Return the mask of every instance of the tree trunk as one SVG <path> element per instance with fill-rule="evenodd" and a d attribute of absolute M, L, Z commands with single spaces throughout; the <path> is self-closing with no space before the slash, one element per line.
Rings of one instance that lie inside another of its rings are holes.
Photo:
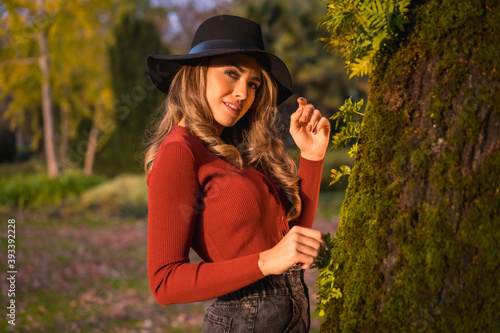
<path fill-rule="evenodd" d="M 97 125 L 96 117 L 94 115 L 94 118 L 88 140 L 87 150 L 86 151 L 84 165 L 84 175 L 92 175 L 93 171 L 93 166 L 97 149 L 99 133 L 99 129 Z"/>
<path fill-rule="evenodd" d="M 62 102 L 60 106 L 61 118 L 61 132 L 60 147 L 59 145 L 60 150 L 59 155 L 60 164 L 63 168 L 66 164 L 66 156 L 68 147 L 69 135 L 69 129 L 68 112 L 69 114 L 68 105 L 66 102 Z"/>
<path fill-rule="evenodd" d="M 48 175 L 53 178 L 57 177 L 59 174 L 59 169 L 57 161 L 56 152 L 55 139 L 52 95 L 50 81 L 49 52 L 48 48 L 47 33 L 47 32 L 43 27 L 37 36 L 40 53 L 39 60 L 39 65 L 42 76 L 42 105 L 44 129 L 44 144 L 46 159 Z M 43 14 L 43 1 L 37 0 L 38 14 L 41 18 Z"/>
<path fill-rule="evenodd" d="M 359 142 L 360 146 L 343 205 L 338 233 L 338 247 L 333 250 L 335 282 L 343 297 L 331 300 L 321 331 L 367 332 L 500 332 L 499 310 L 500 228 L 500 92 L 498 32 L 499 3 L 494 1 L 428 1 L 412 10 L 410 16 L 413 23 L 410 34 L 393 55 L 385 59 L 370 78 L 370 97 Z"/>

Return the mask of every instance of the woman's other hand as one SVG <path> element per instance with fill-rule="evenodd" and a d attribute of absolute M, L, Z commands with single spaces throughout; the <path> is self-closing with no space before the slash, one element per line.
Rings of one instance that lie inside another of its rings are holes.
<path fill-rule="evenodd" d="M 273 275 L 280 275 L 296 264 L 300 263 L 303 269 L 307 269 L 313 264 L 314 260 L 324 245 L 321 232 L 313 229 L 298 226 L 294 226 L 278 244 L 272 248 L 259 254 L 259 259 L 258 264 L 261 271 L 264 276 Z"/>
<path fill-rule="evenodd" d="M 290 130 L 291 135 L 301 152 L 301 156 L 310 160 L 319 160 L 323 159 L 330 139 L 330 124 L 327 118 L 322 116 L 320 111 L 314 108 L 313 104 L 308 104 L 306 99 L 300 96 L 297 100 L 299 107 L 296 112 L 291 115 Z"/>

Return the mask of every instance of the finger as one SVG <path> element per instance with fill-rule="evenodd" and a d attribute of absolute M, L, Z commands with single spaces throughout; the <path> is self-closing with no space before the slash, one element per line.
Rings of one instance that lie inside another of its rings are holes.
<path fill-rule="evenodd" d="M 299 126 L 300 124 L 300 118 L 303 113 L 303 106 L 299 106 L 297 110 L 293 113 L 291 114 L 290 119 L 291 123 L 291 127 L 294 126 Z"/>
<path fill-rule="evenodd" d="M 312 257 L 314 259 L 319 253 L 319 249 L 302 244 L 301 245 L 300 243 L 295 245 L 295 250 L 298 256 L 304 255 Z"/>
<path fill-rule="evenodd" d="M 307 127 L 308 131 L 313 132 L 321 118 L 322 118 L 321 113 L 319 110 L 315 109 L 310 117 L 309 123 Z"/>
<path fill-rule="evenodd" d="M 314 251 L 307 252 L 307 250 L 304 252 L 300 251 L 296 250 L 298 251 L 295 251 L 292 258 L 291 259 L 292 262 L 297 263 L 312 263 L 316 257 L 318 253 Z"/>
<path fill-rule="evenodd" d="M 329 136 L 330 130 L 330 125 L 329 121 L 326 117 L 322 117 L 313 129 L 312 131 L 314 135 L 315 134 L 322 130 L 326 134 L 324 135 Z"/>
<path fill-rule="evenodd" d="M 293 114 L 301 113 L 303 110 L 307 105 L 307 100 L 303 97 L 299 97 L 297 100 L 299 106 L 295 113 Z"/>
<path fill-rule="evenodd" d="M 314 112 L 314 107 L 312 104 L 308 104 L 305 106 L 303 106 L 303 110 L 302 114 L 300 118 L 300 122 L 303 123 L 309 122 L 307 121 L 310 120 L 312 115 Z"/>
<path fill-rule="evenodd" d="M 293 226 L 290 231 L 287 235 L 291 235 L 297 232 L 300 236 L 301 235 L 315 239 L 321 242 L 322 240 L 322 233 L 319 231 L 314 229 L 298 226 Z"/>
<path fill-rule="evenodd" d="M 321 248 L 322 244 L 321 240 L 309 237 L 298 233 L 294 233 L 288 237 L 289 243 L 290 241 L 292 245 L 294 250 L 307 254 L 316 256 L 319 252 Z"/>
<path fill-rule="evenodd" d="M 303 107 L 307 105 L 307 99 L 303 97 L 299 97 L 297 100 L 297 101 L 299 105 L 299 107 L 301 106 Z"/>
<path fill-rule="evenodd" d="M 320 250 L 323 243 L 323 238 L 320 239 L 309 237 L 299 233 L 294 234 L 290 236 L 291 241 L 298 245 L 300 244 L 302 246 L 306 246 L 313 249 L 318 251 Z"/>
<path fill-rule="evenodd" d="M 298 243 L 296 246 L 296 251 L 297 251 L 301 253 L 312 257 L 315 258 L 318 256 L 321 251 L 321 243 L 317 241 L 315 241 L 309 245 L 307 245 L 303 243 Z"/>
<path fill-rule="evenodd" d="M 309 264 L 301 264 L 301 268 L 305 270 L 308 269 L 310 269 L 312 265 L 312 263 L 307 263 Z"/>
<path fill-rule="evenodd" d="M 291 115 L 290 119 L 291 121 L 290 126 L 290 130 L 293 130 L 300 126 L 300 118 L 302 115 L 304 107 L 307 106 L 307 100 L 303 97 L 298 97 L 297 101 L 299 105 L 298 109 Z"/>
<path fill-rule="evenodd" d="M 304 256 L 299 263 L 301 264 L 301 268 L 304 269 L 309 269 L 312 265 L 314 262 L 314 258 L 313 258 L 309 256 Z"/>

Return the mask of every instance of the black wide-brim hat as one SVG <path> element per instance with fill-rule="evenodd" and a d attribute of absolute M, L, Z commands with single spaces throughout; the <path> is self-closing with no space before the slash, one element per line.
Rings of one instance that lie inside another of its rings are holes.
<path fill-rule="evenodd" d="M 188 54 L 178 55 L 149 55 L 147 59 L 147 66 L 149 75 L 152 81 L 159 90 L 168 94 L 172 80 L 180 68 L 185 65 L 195 65 L 199 59 L 215 56 L 234 53 L 243 53 L 254 57 L 275 80 L 277 87 L 277 104 L 279 105 L 295 93 L 288 69 L 282 60 L 273 54 L 265 51 L 263 41 L 261 29 L 257 23 L 244 18 L 227 15 L 219 15 L 208 19 L 201 24 L 196 32 L 192 42 L 191 49 Z"/>

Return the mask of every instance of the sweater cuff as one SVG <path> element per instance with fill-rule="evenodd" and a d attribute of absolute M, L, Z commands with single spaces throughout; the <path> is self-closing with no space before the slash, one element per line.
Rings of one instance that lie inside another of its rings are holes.
<path fill-rule="evenodd" d="M 249 267 L 251 267 L 252 268 L 251 273 L 252 277 L 256 278 L 256 280 L 259 280 L 265 277 L 258 266 L 259 256 L 260 253 L 258 253 L 248 256 L 250 262 L 249 263 Z"/>
<path fill-rule="evenodd" d="M 300 156 L 299 163 L 299 169 L 303 169 L 313 173 L 318 170 L 322 170 L 325 158 L 324 158 L 320 160 L 310 160 Z"/>

